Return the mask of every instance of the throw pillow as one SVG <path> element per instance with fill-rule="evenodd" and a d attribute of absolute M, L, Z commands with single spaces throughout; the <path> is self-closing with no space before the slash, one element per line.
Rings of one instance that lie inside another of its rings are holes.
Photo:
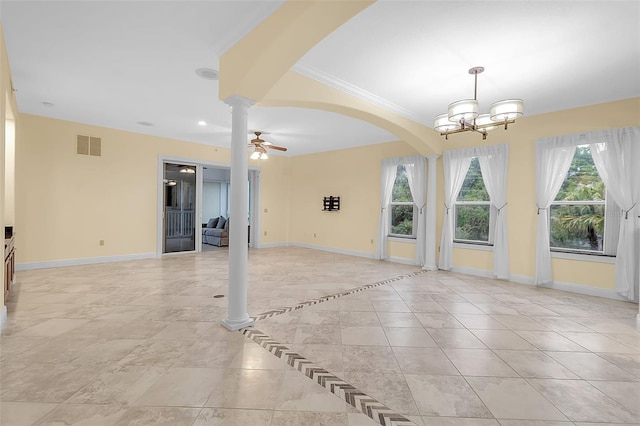
<path fill-rule="evenodd" d="M 226 219 L 222 216 L 220 216 L 217 224 L 216 229 L 223 229 L 225 225 L 226 221 Z"/>
<path fill-rule="evenodd" d="M 210 228 L 214 228 L 216 227 L 219 220 L 219 218 L 210 218 L 208 221 L 207 226 L 205 227 Z"/>

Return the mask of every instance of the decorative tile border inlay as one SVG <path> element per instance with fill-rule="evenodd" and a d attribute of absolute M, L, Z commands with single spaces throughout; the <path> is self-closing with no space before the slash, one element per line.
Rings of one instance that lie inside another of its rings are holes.
<path fill-rule="evenodd" d="M 428 271 L 423 270 L 398 276 L 374 283 L 350 289 L 340 293 L 334 294 L 303 302 L 293 306 L 284 307 L 269 311 L 250 318 L 256 321 L 268 318 L 295 310 L 314 305 L 345 296 L 374 288 L 394 282 L 428 273 Z"/>
<path fill-rule="evenodd" d="M 299 354 L 274 340 L 269 336 L 262 332 L 253 328 L 243 328 L 240 332 L 279 358 L 284 360 L 287 364 L 301 372 L 310 379 L 322 386 L 358 410 L 383 426 L 417 426 L 413 422 L 401 415 L 396 413 L 384 405 L 348 383 L 324 369 L 316 365 Z"/>

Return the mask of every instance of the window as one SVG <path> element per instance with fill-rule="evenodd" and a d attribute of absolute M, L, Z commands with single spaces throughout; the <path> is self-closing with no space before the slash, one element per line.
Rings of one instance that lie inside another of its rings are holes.
<path fill-rule="evenodd" d="M 455 228 L 454 241 L 462 242 L 489 243 L 491 215 L 491 209 L 490 198 L 484 184 L 480 165 L 477 157 L 473 157 L 468 171 L 458 196 L 454 205 L 455 213 Z"/>
<path fill-rule="evenodd" d="M 550 246 L 552 250 L 561 251 L 574 251 L 595 254 L 605 254 L 605 247 L 609 242 L 604 239 L 608 220 L 615 221 L 615 214 L 606 215 L 606 195 L 605 186 L 599 175 L 592 158 L 589 145 L 578 145 L 576 149 L 571 165 L 562 186 L 550 208 Z M 616 212 L 617 208 L 612 208 L 612 213 Z M 610 244 L 618 244 L 612 240 Z M 611 251 L 606 249 L 607 254 Z"/>
<path fill-rule="evenodd" d="M 416 230 L 414 226 L 417 210 L 412 197 L 408 181 L 406 170 L 404 165 L 397 165 L 396 176 L 392 192 L 390 215 L 391 215 L 389 236 L 412 238 L 416 237 Z"/>

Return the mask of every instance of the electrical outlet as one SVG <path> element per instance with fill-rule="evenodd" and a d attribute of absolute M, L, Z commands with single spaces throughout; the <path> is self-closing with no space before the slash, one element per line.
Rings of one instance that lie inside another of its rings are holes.
<path fill-rule="evenodd" d="M 99 244 L 100 246 L 104 246 L 104 240 L 99 240 Z"/>

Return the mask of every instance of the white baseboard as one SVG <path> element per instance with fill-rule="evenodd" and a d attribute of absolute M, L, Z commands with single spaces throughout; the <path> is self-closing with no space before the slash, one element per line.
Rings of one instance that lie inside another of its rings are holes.
<path fill-rule="evenodd" d="M 554 289 L 594 296 L 630 302 L 628 299 L 623 297 L 614 290 L 595 287 L 593 287 L 574 283 L 555 281 L 551 283 L 538 285 L 541 287 Z"/>
<path fill-rule="evenodd" d="M 53 261 L 36 262 L 20 263 L 16 264 L 16 271 L 22 271 L 38 269 L 85 265 L 92 264 L 116 262 L 134 260 L 156 258 L 157 254 L 154 252 L 150 253 L 143 253 L 124 255 L 111 256 L 90 258 L 70 259 L 57 260 Z"/>
<path fill-rule="evenodd" d="M 484 270 L 475 268 L 456 266 L 452 266 L 450 270 L 452 272 L 459 273 L 476 276 L 486 278 L 494 278 L 492 271 Z"/>
<path fill-rule="evenodd" d="M 614 290 L 595 287 L 575 283 L 556 281 L 536 286 L 540 287 L 552 289 L 581 294 L 624 301 L 629 301 L 620 295 Z M 454 266 L 450 271 L 464 274 L 487 278 L 494 278 L 492 271 L 466 267 Z M 534 277 L 518 275 L 511 275 L 508 281 L 520 284 L 535 286 L 535 281 Z"/>
<path fill-rule="evenodd" d="M 312 249 L 317 250 L 330 252 L 340 254 L 349 255 L 371 259 L 375 256 L 372 253 L 356 251 L 352 250 L 330 247 L 301 243 L 294 242 L 289 244 L 289 246 L 299 247 Z"/>
<path fill-rule="evenodd" d="M 2 306 L 0 309 L 0 336 L 2 333 L 2 331 L 7 321 L 7 308 L 6 306 Z"/>
<path fill-rule="evenodd" d="M 390 257 L 386 259 L 385 260 L 397 263 L 405 264 L 414 266 L 418 266 L 415 260 L 416 259 L 412 259 L 397 257 Z"/>
<path fill-rule="evenodd" d="M 283 247 L 287 247 L 291 244 L 284 242 L 278 242 L 274 243 L 267 243 L 261 244 L 257 247 L 254 247 L 259 249 L 266 248 L 272 248 Z"/>
<path fill-rule="evenodd" d="M 348 255 L 370 259 L 374 259 L 374 254 L 366 252 L 357 251 L 332 247 L 322 246 L 304 243 L 292 242 L 294 243 L 276 243 L 262 244 L 259 248 L 290 247 L 299 247 L 341 254 Z M 387 261 L 415 266 L 417 265 L 414 259 L 395 257 L 390 257 L 383 260 Z"/>
<path fill-rule="evenodd" d="M 510 275 L 510 277 L 509 281 L 521 284 L 529 285 L 534 286 L 535 284 L 535 278 L 533 277 L 524 276 L 520 275 Z"/>

